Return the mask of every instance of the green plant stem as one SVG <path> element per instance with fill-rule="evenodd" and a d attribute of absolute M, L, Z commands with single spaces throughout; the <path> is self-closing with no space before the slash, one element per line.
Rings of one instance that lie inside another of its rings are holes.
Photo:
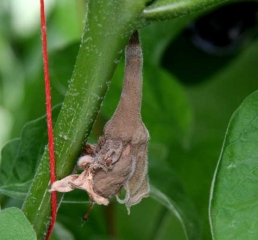
<path fill-rule="evenodd" d="M 86 23 L 75 67 L 63 105 L 54 129 L 55 141 L 56 175 L 58 180 L 64 177 L 71 173 L 81 150 L 82 144 L 87 138 L 101 106 L 102 102 L 111 80 L 112 76 L 130 35 L 135 30 L 143 25 L 139 17 L 143 10 L 147 0 L 128 1 L 126 0 L 115 1 L 89 0 L 87 6 Z M 42 158 L 34 179 L 23 206 L 23 211 L 33 226 L 37 234 L 37 239 L 44 239 L 50 219 L 51 205 L 50 206 L 51 197 L 49 191 L 49 155 L 47 149 Z"/>
<path fill-rule="evenodd" d="M 156 0 L 151 4 L 147 7 L 144 10 L 143 15 L 146 19 L 147 20 L 155 21 L 162 20 L 166 20 L 183 16 L 191 14 L 197 11 L 199 11 L 219 4 L 228 1 L 226 0 Z"/>

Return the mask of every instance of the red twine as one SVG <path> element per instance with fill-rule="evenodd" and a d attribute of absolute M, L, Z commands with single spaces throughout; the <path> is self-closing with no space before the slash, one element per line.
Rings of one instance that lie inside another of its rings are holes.
<path fill-rule="evenodd" d="M 54 146 L 53 128 L 52 125 L 51 99 L 50 84 L 50 83 L 48 67 L 48 63 L 47 42 L 47 37 L 46 24 L 45 15 L 44 4 L 44 0 L 40 0 L 41 25 L 42 43 L 43 62 L 44 68 L 45 91 L 46 97 L 46 107 L 47 117 L 48 139 L 49 152 L 50 160 L 50 174 L 51 184 L 56 181 L 55 170 Z M 51 216 L 51 220 L 46 238 L 46 240 L 50 238 L 56 219 L 57 205 L 56 192 L 54 191 L 55 192 L 51 192 L 52 208 Z"/>

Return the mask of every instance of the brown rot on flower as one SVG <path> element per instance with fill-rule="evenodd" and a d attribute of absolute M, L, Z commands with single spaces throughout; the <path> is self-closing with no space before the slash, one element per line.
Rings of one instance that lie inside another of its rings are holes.
<path fill-rule="evenodd" d="M 140 202 L 142 198 L 147 197 L 149 193 L 149 187 L 147 171 L 148 166 L 147 161 L 147 147 L 149 139 L 149 134 L 141 118 L 142 86 L 142 53 L 137 31 L 131 37 L 126 48 L 126 55 L 125 74 L 122 93 L 119 103 L 115 112 L 111 119 L 107 122 L 104 128 L 104 134 L 99 140 L 97 145 L 86 144 L 84 151 L 85 155 L 80 158 L 77 163 L 78 168 L 83 171 L 79 174 L 74 174 L 66 177 L 52 184 L 51 191 L 68 192 L 77 189 L 86 190 L 92 203 L 107 205 L 112 197 L 116 196 L 118 202 L 125 204 L 129 213 L 131 206 Z M 124 200 L 119 197 L 122 187 L 126 192 Z"/>

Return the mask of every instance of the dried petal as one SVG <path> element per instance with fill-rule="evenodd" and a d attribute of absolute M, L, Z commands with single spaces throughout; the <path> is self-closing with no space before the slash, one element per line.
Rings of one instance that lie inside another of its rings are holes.
<path fill-rule="evenodd" d="M 146 178 L 147 174 L 147 159 L 146 152 L 142 152 L 138 154 L 136 164 L 134 175 L 129 180 L 129 184 L 130 194 L 133 195 L 139 190 L 143 183 Z"/>
<path fill-rule="evenodd" d="M 68 183 L 73 181 L 80 176 L 78 175 L 80 174 L 73 174 L 75 175 L 71 175 L 64 178 L 58 181 L 55 181 L 52 185 L 50 191 L 67 192 L 69 192 L 75 189 Z"/>

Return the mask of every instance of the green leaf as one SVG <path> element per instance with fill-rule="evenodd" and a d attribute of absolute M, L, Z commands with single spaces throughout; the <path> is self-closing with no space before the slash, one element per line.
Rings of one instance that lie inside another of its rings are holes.
<path fill-rule="evenodd" d="M 151 20 L 165 20 L 179 17 L 190 14 L 195 12 L 221 3 L 227 1 L 225 0 L 155 0 L 148 6 L 144 9 L 143 15 L 144 15 L 146 19 Z"/>
<path fill-rule="evenodd" d="M 48 30 L 47 28 L 49 38 L 48 43 L 49 41 L 49 49 L 51 49 L 51 45 L 65 45 L 70 42 L 79 40 L 81 36 L 81 31 L 83 28 L 83 22 L 86 10 L 87 10 L 85 6 L 85 2 L 81 1 L 57 1 L 54 8 L 51 8 L 52 12 L 49 11 L 48 24 Z M 66 13 L 69 12 L 69 14 Z M 71 72 L 70 75 L 71 77 Z"/>
<path fill-rule="evenodd" d="M 63 102 L 71 76 L 72 72 L 78 52 L 79 45 L 79 41 L 62 47 L 56 48 L 49 52 L 49 68 L 51 83 L 51 97 L 52 107 Z M 42 63 L 42 59 L 39 57 L 38 61 L 34 60 L 35 64 L 37 63 L 39 68 L 37 72 L 33 74 L 29 74 L 26 77 L 28 80 L 25 85 L 24 101 L 21 106 L 21 110 L 18 111 L 15 115 L 17 119 L 16 121 L 20 120 L 19 116 L 21 115 L 24 116 L 22 120 L 28 122 L 41 116 L 45 115 L 45 98 L 44 81 Z M 36 104 L 30 104 L 36 100 L 34 99 L 38 100 Z M 33 91 L 30 90 L 33 89 Z"/>
<path fill-rule="evenodd" d="M 195 208 L 184 191 L 182 183 L 175 172 L 171 168 L 167 163 L 171 157 L 169 154 L 168 148 L 161 144 L 155 144 L 151 143 L 149 149 L 149 174 L 151 185 L 151 192 L 150 196 L 160 203 L 170 211 L 176 218 L 179 223 L 184 234 L 185 239 L 194 240 L 200 239 L 200 225 L 199 218 L 197 212 Z"/>
<path fill-rule="evenodd" d="M 254 240 L 258 238 L 258 223 L 257 219 L 258 211 L 258 193 L 257 189 L 258 175 L 258 150 L 257 146 L 258 138 L 258 92 L 255 92 L 247 97 L 233 115 L 230 121 L 218 165 L 214 176 L 210 200 L 210 221 L 214 239 L 222 240 L 225 239 L 252 239 Z"/>
<path fill-rule="evenodd" d="M 44 115 L 43 117 L 28 123 L 23 128 L 20 139 L 15 139 L 6 144 L 2 151 L 1 155 L 0 176 L 0 193 L 8 196 L 23 199 L 26 195 L 36 170 L 38 166 L 39 161 L 44 151 L 45 147 L 47 143 L 46 118 Z M 53 122 L 54 122 L 61 107 L 53 108 Z"/>
<path fill-rule="evenodd" d="M 150 189 L 150 196 L 166 208 L 176 217 L 179 222 L 181 226 L 184 238 L 185 239 L 197 239 L 192 237 L 195 237 L 193 236 L 189 237 L 189 234 L 191 234 L 187 228 L 188 220 L 182 218 L 182 213 L 170 198 L 168 197 L 162 192 L 158 189 L 153 186 L 151 186 Z M 161 228 L 163 232 L 164 230 L 161 225 L 160 228 Z M 157 232 L 161 230 L 159 229 L 157 229 Z M 157 239 L 157 236 L 154 238 Z M 166 216 L 164 213 L 165 217 L 166 217 Z M 167 222 L 167 219 L 165 218 L 166 220 Z"/>
<path fill-rule="evenodd" d="M 12 140 L 4 146 L 1 152 L 1 156 L 0 175 L 0 180 L 1 186 L 8 181 L 8 180 L 12 175 L 11 170 L 14 166 L 15 164 L 15 160 L 18 150 L 20 143 L 20 139 L 14 139 Z"/>
<path fill-rule="evenodd" d="M 7 208 L 7 209 L 0 211 L 0 239 L 3 240 L 17 239 L 22 240 L 36 240 L 36 234 L 31 225 L 21 210 L 17 208 Z"/>

